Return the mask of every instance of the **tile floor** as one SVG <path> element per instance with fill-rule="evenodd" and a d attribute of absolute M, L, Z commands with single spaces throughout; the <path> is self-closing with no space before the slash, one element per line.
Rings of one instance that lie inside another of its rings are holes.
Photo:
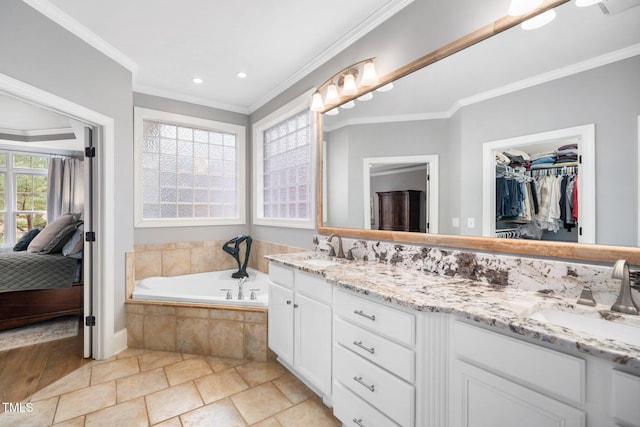
<path fill-rule="evenodd" d="M 93 361 L 34 394 L 30 399 L 33 411 L 21 413 L 17 412 L 0 414 L 0 426 L 139 426 L 188 427 L 194 426 L 237 427 L 311 427 L 340 426 L 340 422 L 332 416 L 331 410 L 323 405 L 320 399 L 295 377 L 275 361 L 260 362 L 200 356 L 182 353 L 129 349 L 111 359 L 104 361 Z"/>

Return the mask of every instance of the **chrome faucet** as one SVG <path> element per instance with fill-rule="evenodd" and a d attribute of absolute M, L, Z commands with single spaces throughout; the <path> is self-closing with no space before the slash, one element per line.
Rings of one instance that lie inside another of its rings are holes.
<path fill-rule="evenodd" d="M 616 303 L 612 305 L 611 310 L 614 311 L 628 314 L 639 315 L 639 310 L 638 306 L 633 299 L 631 292 L 630 282 L 629 267 L 626 260 L 618 260 L 614 265 L 612 274 L 612 278 L 621 280 L 621 284 L 619 294 Z"/>
<path fill-rule="evenodd" d="M 247 277 L 243 277 L 239 280 L 238 287 L 239 287 L 238 294 L 238 300 L 244 300 L 243 284 L 244 285 L 245 284 Z"/>
<path fill-rule="evenodd" d="M 337 234 L 331 234 L 327 240 L 327 242 L 333 250 L 333 246 L 329 243 L 332 241 L 333 237 L 337 237 L 338 241 L 338 245 L 337 258 L 345 258 L 345 255 L 343 249 L 342 237 Z M 334 251 L 335 253 L 335 248 Z"/>

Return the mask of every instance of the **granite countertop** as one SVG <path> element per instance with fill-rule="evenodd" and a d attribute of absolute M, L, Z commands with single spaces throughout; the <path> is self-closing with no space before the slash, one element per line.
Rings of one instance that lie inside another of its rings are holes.
<path fill-rule="evenodd" d="M 312 265 L 308 261 L 312 259 L 329 259 L 313 252 L 265 256 L 270 261 L 321 276 L 336 287 L 419 311 L 450 313 L 491 327 L 570 350 L 574 350 L 636 369 L 640 369 L 640 347 L 540 321 L 529 319 L 529 315 L 539 309 L 556 309 L 638 327 L 640 332 L 640 317 L 611 312 L 608 306 L 589 307 L 575 304 L 576 298 L 566 298 L 556 293 L 550 294 L 511 288 L 507 286 L 495 286 L 475 281 L 376 263 L 330 258 L 338 265 L 322 266 Z"/>

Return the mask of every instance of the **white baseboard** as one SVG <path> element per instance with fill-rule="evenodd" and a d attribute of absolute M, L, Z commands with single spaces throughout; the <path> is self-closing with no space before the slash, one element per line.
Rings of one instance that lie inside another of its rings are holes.
<path fill-rule="evenodd" d="M 115 332 L 112 337 L 112 343 L 113 355 L 115 355 L 126 349 L 127 349 L 127 330 L 128 329 L 124 328 L 119 331 Z"/>

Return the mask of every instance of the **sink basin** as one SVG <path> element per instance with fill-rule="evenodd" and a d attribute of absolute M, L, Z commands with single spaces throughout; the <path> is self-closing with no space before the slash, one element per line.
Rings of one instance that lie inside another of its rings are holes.
<path fill-rule="evenodd" d="M 318 267 L 327 267 L 337 265 L 340 263 L 331 260 L 325 259 L 309 259 L 304 261 L 305 264 L 307 264 Z"/>
<path fill-rule="evenodd" d="M 551 309 L 540 309 L 527 316 L 531 319 L 552 324 L 603 338 L 619 341 L 636 346 L 640 346 L 640 328 L 624 324 L 564 311 Z"/>

